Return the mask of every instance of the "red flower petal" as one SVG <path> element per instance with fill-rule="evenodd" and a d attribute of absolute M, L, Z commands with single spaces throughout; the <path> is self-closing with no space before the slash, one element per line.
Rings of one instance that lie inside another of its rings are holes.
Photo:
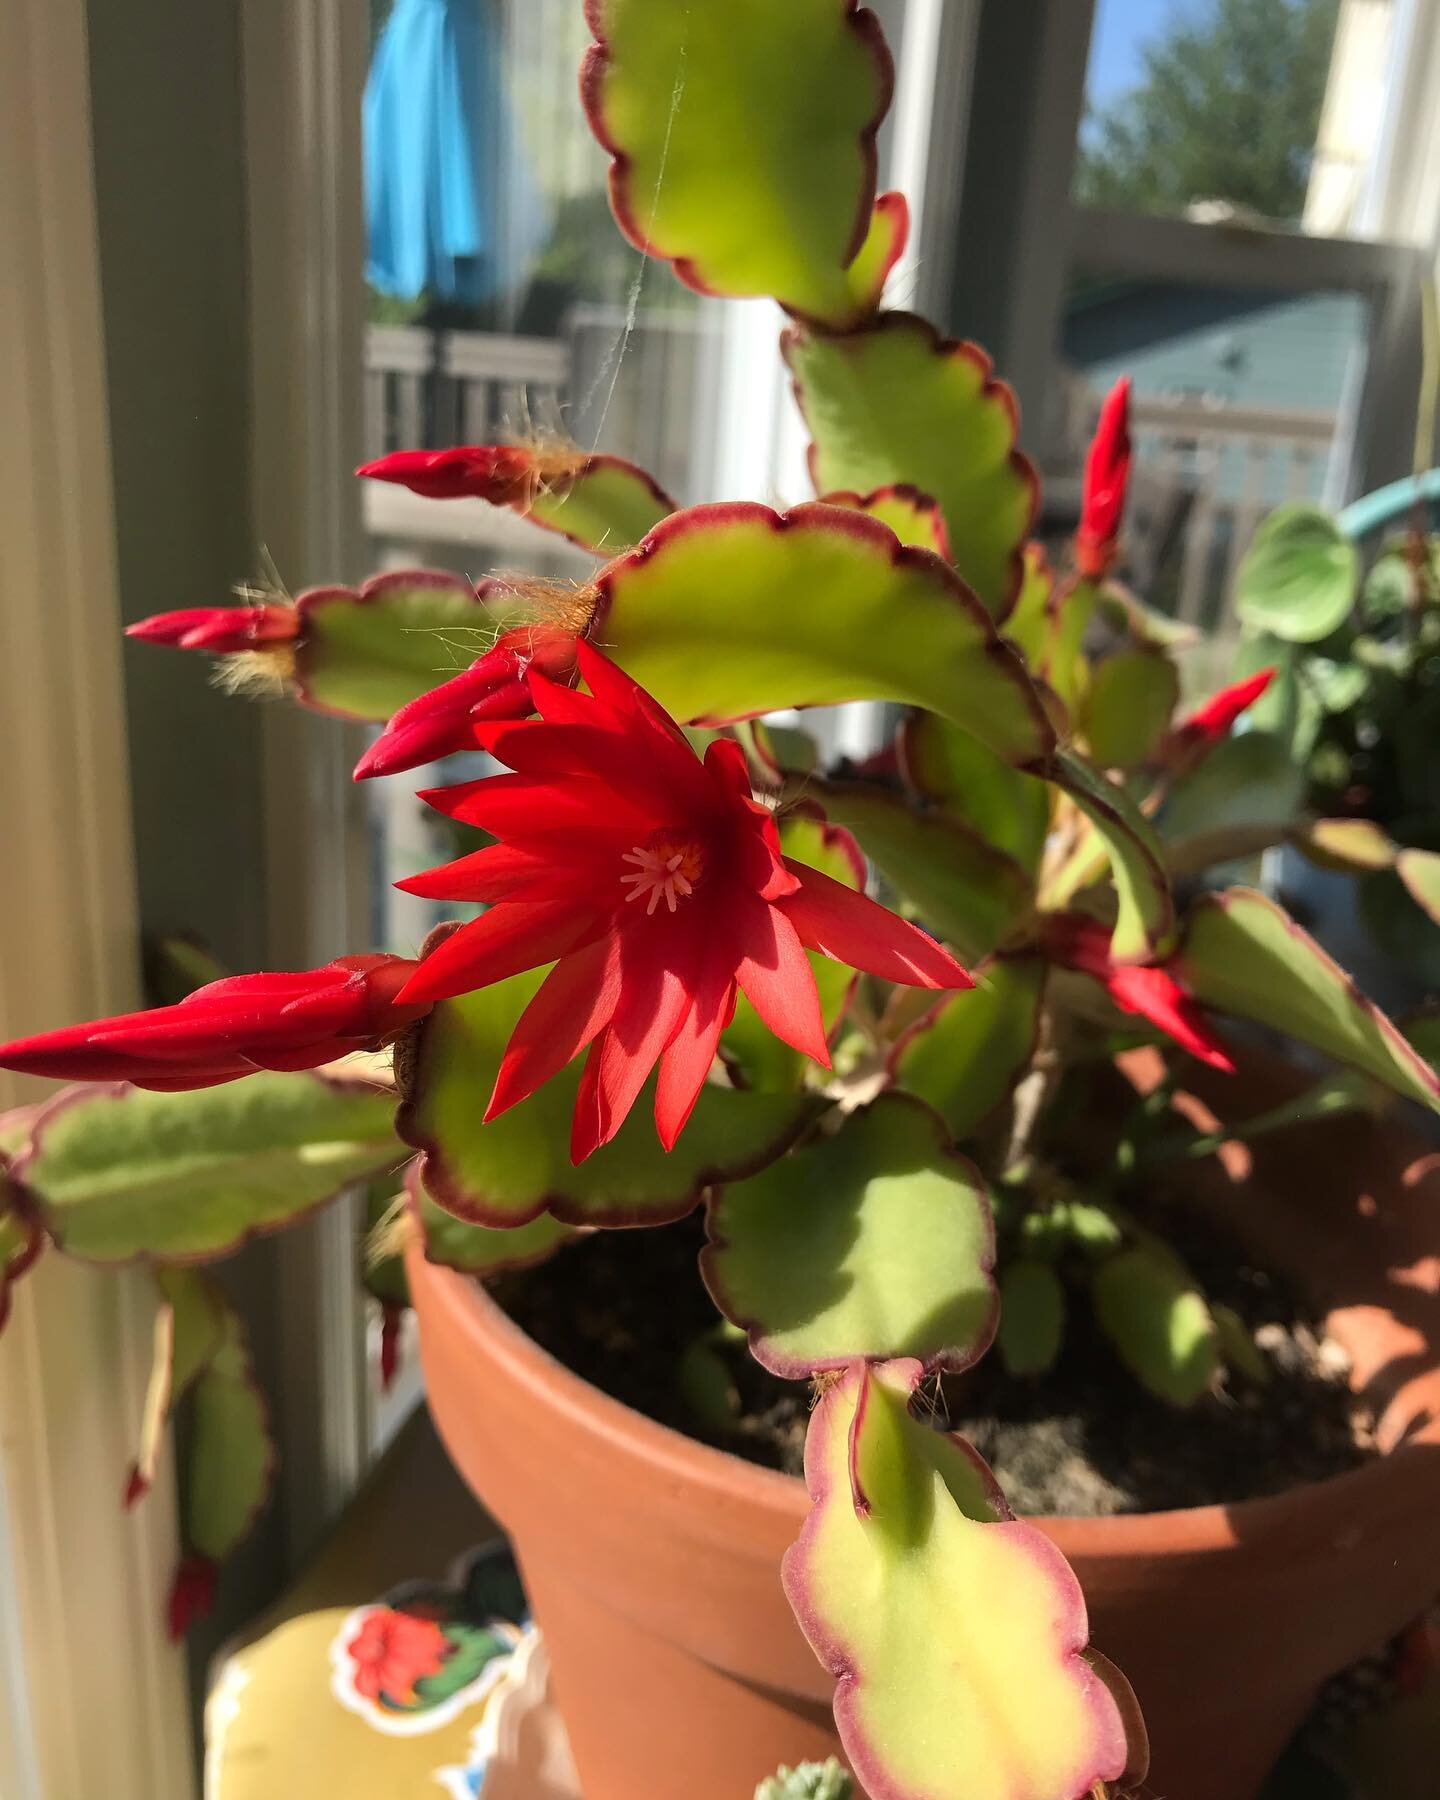
<path fill-rule="evenodd" d="M 1235 1068 L 1221 1038 L 1215 1032 L 1201 1006 L 1163 966 L 1115 965 L 1109 953 L 1109 930 L 1098 921 L 1081 914 L 1050 914 L 1044 921 L 1043 946 L 1051 961 L 1098 981 L 1119 1009 L 1148 1021 L 1202 1061 L 1228 1073 Z"/>
<path fill-rule="evenodd" d="M 777 901 L 805 944 L 846 965 L 891 980 L 924 987 L 963 989 L 974 987 L 973 979 L 948 951 L 916 927 L 856 891 L 814 869 L 787 860 L 787 865 L 799 882 L 798 892 Z"/>
<path fill-rule="evenodd" d="M 128 1075 L 117 1075 L 114 1079 L 128 1079 L 135 1087 L 154 1092 L 177 1092 L 194 1091 L 257 1073 L 258 1065 L 249 1059 L 238 1057 L 228 1062 L 201 1069 L 187 1069 L 185 1074 L 160 1074 L 158 1064 L 155 1073 L 144 1073 L 134 1067 Z M 328 1055 L 318 1060 L 332 1060 Z M 96 1079 L 93 1075 L 84 1079 Z"/>
<path fill-rule="evenodd" d="M 609 706 L 592 695 L 582 695 L 571 687 L 551 681 L 537 671 L 531 675 L 531 686 L 536 708 L 545 724 L 593 726 L 607 721 L 598 709 L 602 706 L 610 713 Z M 618 728 L 621 723 L 617 718 L 615 722 Z"/>
<path fill-rule="evenodd" d="M 157 1091 L 177 1091 L 234 1079 L 262 1067 L 289 1069 L 314 1067 L 368 1045 L 388 1041 L 424 1009 L 396 1003 L 399 986 L 415 965 L 403 958 L 347 958 L 311 971 L 266 973 L 231 977 L 206 985 L 176 1005 L 100 1020 L 0 1046 L 0 1065 L 65 1079 L 128 1080 Z"/>
<path fill-rule="evenodd" d="M 1220 1037 L 1211 1026 L 1200 1004 L 1162 967 L 1122 965 L 1115 967 L 1105 984 L 1109 997 L 1124 1011 L 1144 1018 L 1201 1061 L 1227 1073 L 1235 1073 L 1235 1065 Z"/>
<path fill-rule="evenodd" d="M 246 1059 L 250 1066 L 245 1072 L 252 1072 L 256 1068 L 280 1072 L 293 1072 L 316 1068 L 360 1047 L 357 1043 L 338 1043 L 331 1041 L 289 1050 L 256 1048 L 248 1052 Z"/>
<path fill-rule="evenodd" d="M 405 1309 L 393 1303 L 385 1303 L 382 1307 L 378 1368 L 382 1393 L 389 1395 L 399 1372 Z"/>
<path fill-rule="evenodd" d="M 704 1087 L 718 1049 L 720 1035 L 733 1014 L 735 986 L 723 959 L 711 956 L 705 964 L 696 994 L 676 1033 L 661 1055 L 655 1103 L 655 1117 L 660 1141 L 667 1151 L 673 1148 Z"/>
<path fill-rule="evenodd" d="M 578 778 L 559 785 L 551 779 L 505 773 L 447 787 L 423 790 L 419 797 L 442 814 L 505 838 L 531 837 L 543 833 L 591 828 L 599 817 L 611 824 L 617 835 L 645 836 L 655 827 L 654 815 L 597 781 Z"/>
<path fill-rule="evenodd" d="M 562 901 L 578 892 L 593 899 L 595 886 L 609 874 L 616 902 L 620 899 L 619 878 L 624 869 L 620 859 L 625 843 L 605 832 L 597 853 L 585 854 L 585 845 L 573 836 L 559 836 L 549 845 L 536 840 L 522 847 L 514 843 L 495 844 L 464 856 L 452 862 L 394 883 L 402 891 L 425 898 L 498 902 L 507 900 Z"/>
<path fill-rule="evenodd" d="M 583 637 L 576 643 L 576 660 L 580 675 L 594 696 L 615 711 L 633 713 L 638 711 L 640 697 L 644 692 L 634 680 Z"/>
<path fill-rule="evenodd" d="M 793 923 L 777 905 L 771 905 L 746 894 L 736 907 L 735 923 L 742 952 L 736 968 L 736 980 L 767 1028 L 780 1038 L 827 1069 L 831 1065 L 814 976 Z"/>
<path fill-rule="evenodd" d="M 561 958 L 522 1013 L 507 1046 L 484 1118 L 487 1122 L 528 1097 L 547 1080 L 563 1069 L 613 1018 L 620 992 L 620 955 L 617 935 L 613 932 Z"/>
<path fill-rule="evenodd" d="M 174 1576 L 167 1606 L 167 1623 L 170 1640 L 174 1643 L 182 1642 L 193 1622 L 211 1615 L 214 1605 L 218 1573 L 216 1563 L 210 1558 L 192 1553 L 181 1561 Z"/>
<path fill-rule="evenodd" d="M 460 674 L 399 709 L 357 764 L 353 776 L 358 780 L 399 772 L 456 751 L 475 747 L 474 725 L 485 720 L 526 718 L 533 709 L 523 661 L 512 649 L 497 646 Z"/>
<path fill-rule="evenodd" d="M 436 1001 L 469 992 L 554 960 L 587 939 L 598 925 L 595 913 L 567 902 L 500 903 L 437 944 L 422 960 L 400 995 L 402 1002 Z"/>
<path fill-rule="evenodd" d="M 655 959 L 650 946 L 641 941 L 651 934 L 635 930 L 620 941 L 627 966 L 614 1016 L 592 1045 L 582 1076 L 572 1127 L 571 1158 L 577 1165 L 618 1133 L 661 1054 L 679 1028 L 690 1003 L 686 950 L 681 951 L 681 968 L 665 966 Z M 677 948 L 683 934 L 676 932 Z"/>
<path fill-rule="evenodd" d="M 655 827 L 712 810 L 713 790 L 705 780 L 702 767 L 691 751 L 688 772 L 677 758 L 665 756 L 652 733 L 626 735 L 605 726 L 550 725 L 539 722 L 479 726 L 476 730 L 476 743 L 516 772 L 553 781 L 569 781 L 577 776 L 602 782 L 633 804 L 646 810 Z"/>

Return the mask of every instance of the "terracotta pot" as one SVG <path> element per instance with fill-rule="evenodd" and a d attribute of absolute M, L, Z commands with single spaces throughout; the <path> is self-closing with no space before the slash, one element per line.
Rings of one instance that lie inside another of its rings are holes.
<path fill-rule="evenodd" d="M 1416 1142 L 1368 1122 L 1336 1121 L 1271 1138 L 1253 1157 L 1232 1144 L 1226 1173 L 1203 1183 L 1203 1197 L 1312 1290 L 1355 1359 L 1355 1379 L 1383 1403 L 1387 1456 L 1354 1472 L 1269 1499 L 1150 1515 L 1038 1521 L 1075 1566 L 1088 1600 L 1094 1641 L 1128 1672 L 1143 1705 L 1153 1742 L 1152 1790 L 1170 1800 L 1250 1800 L 1326 1677 L 1393 1636 L 1440 1588 L 1440 1258 L 1440 1175 Z M 551 1656 L 556 1694 L 570 1734 L 585 1800 L 740 1800 L 777 1763 L 833 1753 L 828 1681 L 809 1652 L 781 1595 L 776 1567 L 806 1511 L 801 1484 L 689 1440 L 617 1403 L 548 1357 L 474 1283 L 410 1258 L 430 1406 L 459 1471 L 511 1534 Z M 1274 1081 L 1245 1082 L 1246 1112 L 1274 1101 Z"/>

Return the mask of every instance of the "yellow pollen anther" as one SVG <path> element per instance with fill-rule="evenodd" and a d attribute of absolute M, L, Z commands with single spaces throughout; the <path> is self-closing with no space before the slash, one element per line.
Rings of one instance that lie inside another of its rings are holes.
<path fill-rule="evenodd" d="M 655 847 L 636 846 L 622 856 L 622 862 L 634 865 L 633 871 L 622 875 L 622 883 L 631 889 L 624 897 L 628 901 L 647 899 L 646 916 L 652 916 L 663 898 L 671 915 L 676 911 L 678 900 L 692 894 L 700 863 L 698 851 L 692 846 L 677 847 L 668 842 Z"/>

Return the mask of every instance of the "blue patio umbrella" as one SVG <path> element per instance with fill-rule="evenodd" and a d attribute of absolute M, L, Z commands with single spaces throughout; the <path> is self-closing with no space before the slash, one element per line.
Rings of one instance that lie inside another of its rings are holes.
<path fill-rule="evenodd" d="M 513 285 L 522 263 L 544 236 L 546 222 L 527 175 L 502 86 L 501 41 L 491 0 L 397 0 L 375 49 L 363 103 L 369 279 L 376 288 L 394 296 L 464 305 L 481 304 Z"/>

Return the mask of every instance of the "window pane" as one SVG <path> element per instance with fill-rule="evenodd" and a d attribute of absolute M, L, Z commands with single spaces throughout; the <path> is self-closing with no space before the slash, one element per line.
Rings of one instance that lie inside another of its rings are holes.
<path fill-rule="evenodd" d="M 1082 203 L 1121 211 L 1219 218 L 1261 218 L 1300 225 L 1314 235 L 1350 233 L 1361 227 L 1369 168 L 1379 142 L 1396 7 L 1391 0 L 1098 0 L 1091 44 L 1075 194 Z"/>

